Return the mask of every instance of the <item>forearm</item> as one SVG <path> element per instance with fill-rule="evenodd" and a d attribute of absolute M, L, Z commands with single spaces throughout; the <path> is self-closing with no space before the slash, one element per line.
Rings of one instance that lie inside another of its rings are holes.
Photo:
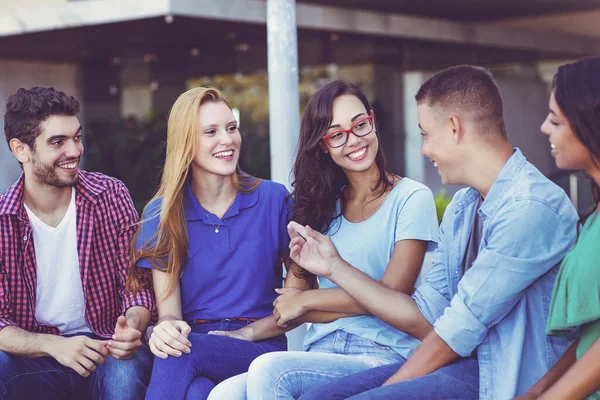
<path fill-rule="evenodd" d="M 559 400 L 584 399 L 600 388 L 600 367 L 598 363 L 600 356 L 600 338 L 587 350 L 579 360 L 574 361 L 575 351 L 576 346 L 571 346 L 573 358 L 568 358 L 574 362 L 569 366 L 565 360 L 565 371 L 555 383 L 538 398 L 542 400 Z"/>
<path fill-rule="evenodd" d="M 526 392 L 535 396 L 539 396 L 563 376 L 566 371 L 576 362 L 576 348 L 580 340 L 576 340 L 568 349 L 552 368 L 535 384 Z"/>
<path fill-rule="evenodd" d="M 311 323 L 325 323 L 332 322 L 340 318 L 356 316 L 353 314 L 336 312 L 324 311 L 309 311 L 298 318 L 292 321 L 297 323 L 297 325 L 308 322 Z"/>
<path fill-rule="evenodd" d="M 32 333 L 14 326 L 8 326 L 0 330 L 0 350 L 13 355 L 21 357 L 31 358 L 51 356 L 50 350 L 57 341 L 63 338 L 57 335 L 47 334 Z"/>
<path fill-rule="evenodd" d="M 459 355 L 454 352 L 434 331 L 431 331 L 403 366 L 391 377 L 383 385 L 387 385 L 416 378 L 427 375 L 459 359 Z"/>
<path fill-rule="evenodd" d="M 307 290 L 302 293 L 303 301 L 307 311 L 321 311 L 337 313 L 342 313 L 350 315 L 364 315 L 369 313 L 358 302 L 342 289 L 338 288 L 332 288 L 330 289 L 323 289 Z"/>
<path fill-rule="evenodd" d="M 142 306 L 135 306 L 127 309 L 125 316 L 126 317 L 128 326 L 133 328 L 144 334 L 150 322 L 151 317 L 151 313 L 146 307 Z"/>
<path fill-rule="evenodd" d="M 281 335 L 302 324 L 294 321 L 288 322 L 285 327 L 279 327 L 271 314 L 250 324 L 238 330 L 250 341 L 258 341 L 267 339 Z"/>
<path fill-rule="evenodd" d="M 400 330 L 405 332 L 418 339 L 423 339 L 433 328 L 421 313 L 412 297 L 383 285 L 341 259 L 332 269 L 330 280 L 334 282 L 359 303 L 369 313 Z"/>

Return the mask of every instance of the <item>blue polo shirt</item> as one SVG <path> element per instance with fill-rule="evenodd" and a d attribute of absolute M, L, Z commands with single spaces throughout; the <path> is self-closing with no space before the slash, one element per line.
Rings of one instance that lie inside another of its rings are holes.
<path fill-rule="evenodd" d="M 255 191 L 247 194 L 239 192 L 234 201 L 223 217 L 217 234 L 215 228 L 219 222 L 217 216 L 204 209 L 195 198 L 188 181 L 185 187 L 184 209 L 189 237 L 189 248 L 180 283 L 183 316 L 184 320 L 201 319 L 211 320 L 238 317 L 261 318 L 271 314 L 273 309 L 272 304 L 276 297 L 275 289 L 282 286 L 282 258 L 288 254 L 289 237 L 287 231 L 287 223 L 291 217 L 290 200 L 286 200 L 289 191 L 282 185 L 271 181 L 263 180 Z M 161 198 L 146 206 L 136 246 L 139 249 L 151 242 L 157 230 L 161 204 Z M 138 262 L 138 267 L 153 268 L 146 258 Z"/>

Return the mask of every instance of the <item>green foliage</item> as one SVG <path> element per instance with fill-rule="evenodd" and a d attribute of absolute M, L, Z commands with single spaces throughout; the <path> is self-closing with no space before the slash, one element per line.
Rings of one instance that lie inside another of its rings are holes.
<path fill-rule="evenodd" d="M 89 171 L 97 171 L 121 180 L 128 187 L 137 210 L 140 212 L 158 188 L 165 156 L 166 126 L 166 116 L 151 112 L 140 120 L 132 117 L 116 122 L 97 121 L 88 123 L 87 128 L 89 132 L 85 138 L 85 169 Z"/>
<path fill-rule="evenodd" d="M 441 223 L 444 212 L 450 202 L 451 202 L 452 198 L 446 196 L 446 191 L 443 189 L 441 189 L 438 194 L 434 197 L 436 209 L 439 224 L 440 223 Z"/>

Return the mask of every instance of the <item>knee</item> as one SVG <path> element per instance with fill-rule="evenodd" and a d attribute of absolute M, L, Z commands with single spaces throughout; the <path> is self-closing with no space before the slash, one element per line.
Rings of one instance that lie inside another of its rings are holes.
<path fill-rule="evenodd" d="M 145 393 L 150 379 L 152 365 L 151 356 L 144 357 L 143 355 L 140 357 L 134 357 L 128 360 L 122 360 L 108 359 L 99 377 L 99 382 L 100 390 L 102 394 L 101 398 L 116 399 L 137 399 Z"/>
<path fill-rule="evenodd" d="M 207 400 L 221 400 L 225 399 L 232 400 L 244 400 L 247 398 L 246 387 L 248 374 L 244 373 L 225 380 L 218 384 L 211 392 Z"/>

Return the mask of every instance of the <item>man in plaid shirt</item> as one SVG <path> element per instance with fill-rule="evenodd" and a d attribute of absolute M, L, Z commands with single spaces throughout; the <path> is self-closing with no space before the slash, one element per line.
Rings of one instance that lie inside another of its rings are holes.
<path fill-rule="evenodd" d="M 34 87 L 28 90 L 22 88 L 8 98 L 5 116 L 5 135 L 10 148 L 22 166 L 23 174 L 0 200 L 0 398 L 92 398 L 123 399 L 143 398 L 151 372 L 152 356 L 141 339 L 149 323 L 154 305 L 149 276 L 143 269 L 135 268 L 144 286 L 134 295 L 125 291 L 131 238 L 135 231 L 138 217 L 127 189 L 120 181 L 100 174 L 82 171 L 78 169 L 83 151 L 81 126 L 76 116 L 81 107 L 76 99 L 52 88 Z"/>

